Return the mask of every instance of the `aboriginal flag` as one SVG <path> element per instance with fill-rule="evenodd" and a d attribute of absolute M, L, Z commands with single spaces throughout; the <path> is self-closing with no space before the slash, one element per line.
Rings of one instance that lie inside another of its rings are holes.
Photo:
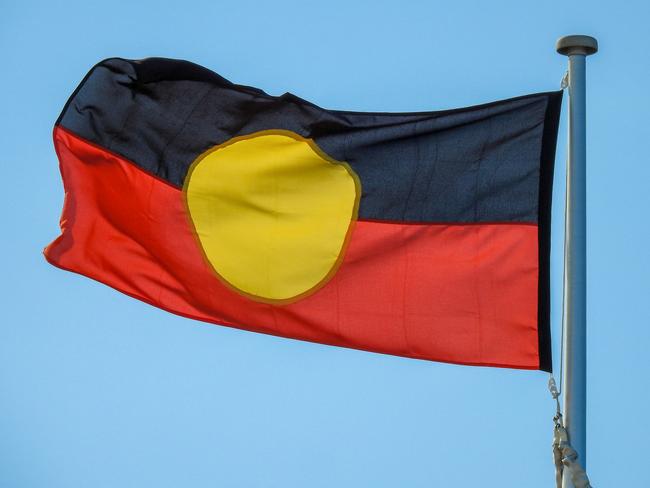
<path fill-rule="evenodd" d="M 45 249 L 46 259 L 55 266 L 90 277 L 142 301 L 186 317 L 267 334 L 415 358 L 465 364 L 551 370 L 549 326 L 549 255 L 551 191 L 561 92 L 540 93 L 462 109 L 429 112 L 385 113 L 326 110 L 293 95 L 271 96 L 258 89 L 232 83 L 213 72 L 189 62 L 157 58 L 134 61 L 112 58 L 93 67 L 65 105 L 53 132 L 65 190 L 60 236 Z"/>

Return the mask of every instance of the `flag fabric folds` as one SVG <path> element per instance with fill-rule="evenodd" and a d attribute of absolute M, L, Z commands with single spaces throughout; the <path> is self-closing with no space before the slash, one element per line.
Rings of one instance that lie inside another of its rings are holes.
<path fill-rule="evenodd" d="M 551 370 L 549 308 L 550 205 L 561 92 L 540 93 L 456 110 L 406 113 L 381 113 L 326 110 L 288 93 L 275 97 L 255 88 L 234 84 L 207 69 L 185 61 L 156 58 L 135 61 L 113 58 L 97 63 L 70 97 L 53 129 L 65 191 L 60 236 L 45 249 L 46 259 L 55 266 L 93 278 L 124 293 L 171 312 L 202 321 L 291 338 L 415 358 L 464 364 Z"/>

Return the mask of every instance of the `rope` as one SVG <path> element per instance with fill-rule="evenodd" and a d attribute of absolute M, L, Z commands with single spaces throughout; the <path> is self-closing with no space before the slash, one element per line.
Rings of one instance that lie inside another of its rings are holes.
<path fill-rule="evenodd" d="M 560 366 L 559 377 L 563 378 L 564 360 L 564 340 L 566 316 L 566 312 L 565 293 L 563 292 L 562 297 L 561 310 L 562 316 L 561 325 L 560 360 Z M 566 190 L 568 187 L 568 172 L 566 176 L 565 193 L 564 218 L 565 226 L 564 231 L 566 235 L 566 223 L 568 219 L 568 193 Z M 559 412 L 559 401 L 558 399 L 561 393 L 558 389 L 552 374 L 549 383 L 549 390 L 551 387 L 551 380 L 555 393 L 551 392 L 557 403 Z M 567 255 L 566 236 L 564 236 L 563 255 L 564 262 L 563 271 L 563 287 L 566 283 L 566 263 Z M 569 71 L 567 70 L 564 74 L 561 81 L 561 89 L 564 90 L 568 88 L 569 84 Z M 568 165 L 568 153 L 565 163 L 565 165 Z"/>
<path fill-rule="evenodd" d="M 556 471 L 556 488 L 562 488 L 562 480 L 565 468 L 568 472 L 575 488 L 593 488 L 584 469 L 578 462 L 578 454 L 572 447 L 569 442 L 568 433 L 563 423 L 563 417 L 561 411 L 559 399 L 560 392 L 558 390 L 554 377 L 551 375 L 549 380 L 548 387 L 551 394 L 556 403 L 556 413 L 553 419 L 554 423 L 553 450 L 553 454 Z"/>

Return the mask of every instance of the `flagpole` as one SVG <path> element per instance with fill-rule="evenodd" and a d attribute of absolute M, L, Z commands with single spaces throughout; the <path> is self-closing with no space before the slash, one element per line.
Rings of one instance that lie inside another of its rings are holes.
<path fill-rule="evenodd" d="M 564 299 L 565 306 L 563 348 L 564 353 L 563 362 L 562 390 L 564 397 L 564 421 L 569 437 L 569 441 L 578 454 L 578 462 L 586 469 L 586 248 L 586 91 L 585 87 L 586 69 L 586 57 L 597 52 L 598 47 L 596 38 L 580 35 L 573 35 L 560 38 L 557 42 L 556 49 L 560 54 L 568 56 L 569 88 L 569 125 L 566 197 Z M 566 469 L 562 488 L 574 488 Z"/>

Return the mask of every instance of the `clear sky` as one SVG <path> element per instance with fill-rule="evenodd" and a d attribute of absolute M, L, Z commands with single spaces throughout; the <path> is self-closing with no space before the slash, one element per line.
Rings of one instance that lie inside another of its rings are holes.
<path fill-rule="evenodd" d="M 484 486 L 542 488 L 555 483 L 550 450 L 554 405 L 546 389 L 546 373 L 448 365 L 323 346 L 208 325 L 168 314 L 85 278 L 48 266 L 40 252 L 57 235 L 63 192 L 51 138 L 52 126 L 69 95 L 90 67 L 104 57 L 173 57 L 195 61 L 238 83 L 256 86 L 276 95 L 289 91 L 326 108 L 377 111 L 418 111 L 457 107 L 558 88 L 567 60 L 554 52 L 557 37 L 580 32 L 598 37 L 602 50 L 588 61 L 589 342 L 588 471 L 595 486 L 650 486 L 647 466 L 650 406 L 648 353 L 650 349 L 649 274 L 650 90 L 650 4 L 646 1 L 421 1 L 226 2 L 218 1 L 53 1 L 4 0 L 0 5 L 1 166 L 6 176 L 2 195 L 0 367 L 0 486 L 9 488 L 166 487 L 283 488 Z M 564 111 L 558 150 L 554 207 L 552 276 L 555 353 L 558 357 L 562 262 L 562 221 L 566 119 Z"/>

